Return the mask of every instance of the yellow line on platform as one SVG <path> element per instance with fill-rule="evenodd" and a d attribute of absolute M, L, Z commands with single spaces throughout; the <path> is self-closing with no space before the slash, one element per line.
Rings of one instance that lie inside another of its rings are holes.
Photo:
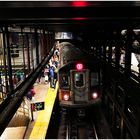
<path fill-rule="evenodd" d="M 58 84 L 56 84 L 56 88 L 55 89 L 49 88 L 48 91 L 47 95 L 45 99 L 45 106 L 44 110 L 41 110 L 37 118 L 37 121 L 36 121 L 33 129 L 29 138 L 30 139 L 45 139 L 45 138 L 49 124 L 53 108 L 55 100 L 57 93 L 58 88 Z"/>

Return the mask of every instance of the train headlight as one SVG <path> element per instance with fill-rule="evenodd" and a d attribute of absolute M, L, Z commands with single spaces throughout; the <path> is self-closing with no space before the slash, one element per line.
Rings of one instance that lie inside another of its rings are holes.
<path fill-rule="evenodd" d="M 99 98 L 98 97 L 98 93 L 97 92 L 93 92 L 92 94 L 92 98 L 95 99 Z"/>
<path fill-rule="evenodd" d="M 67 101 L 68 101 L 70 97 L 69 94 L 64 94 L 63 97 L 64 100 Z"/>

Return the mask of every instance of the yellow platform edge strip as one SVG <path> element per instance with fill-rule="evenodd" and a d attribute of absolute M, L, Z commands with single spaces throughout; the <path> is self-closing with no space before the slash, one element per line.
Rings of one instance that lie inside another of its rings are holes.
<path fill-rule="evenodd" d="M 57 82 L 56 87 L 55 89 L 49 88 L 47 92 L 48 92 L 46 97 L 45 100 L 45 109 L 41 111 L 40 111 L 34 126 L 33 128 L 30 136 L 29 139 L 45 139 L 45 138 L 49 124 L 53 108 L 55 100 L 57 93 L 58 88 L 58 84 Z"/>

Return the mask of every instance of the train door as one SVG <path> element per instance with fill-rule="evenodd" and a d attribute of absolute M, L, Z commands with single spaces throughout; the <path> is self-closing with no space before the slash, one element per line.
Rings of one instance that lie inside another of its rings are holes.
<path fill-rule="evenodd" d="M 71 70 L 70 73 L 71 77 L 70 75 L 71 79 L 70 79 L 71 81 L 71 91 L 73 100 L 75 103 L 88 102 L 88 97 L 89 99 L 88 95 L 89 91 L 89 70 L 83 69 L 85 70 L 79 71 L 75 70 Z"/>

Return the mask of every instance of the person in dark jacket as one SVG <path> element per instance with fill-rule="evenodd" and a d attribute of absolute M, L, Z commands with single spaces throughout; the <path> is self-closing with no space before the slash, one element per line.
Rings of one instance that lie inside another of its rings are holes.
<path fill-rule="evenodd" d="M 50 76 L 49 74 L 50 77 L 50 87 L 53 88 L 54 88 L 54 67 L 52 66 L 50 66 L 49 71 Z"/>
<path fill-rule="evenodd" d="M 26 95 L 28 100 L 32 100 L 32 93 L 30 89 L 27 94 L 28 95 Z"/>

